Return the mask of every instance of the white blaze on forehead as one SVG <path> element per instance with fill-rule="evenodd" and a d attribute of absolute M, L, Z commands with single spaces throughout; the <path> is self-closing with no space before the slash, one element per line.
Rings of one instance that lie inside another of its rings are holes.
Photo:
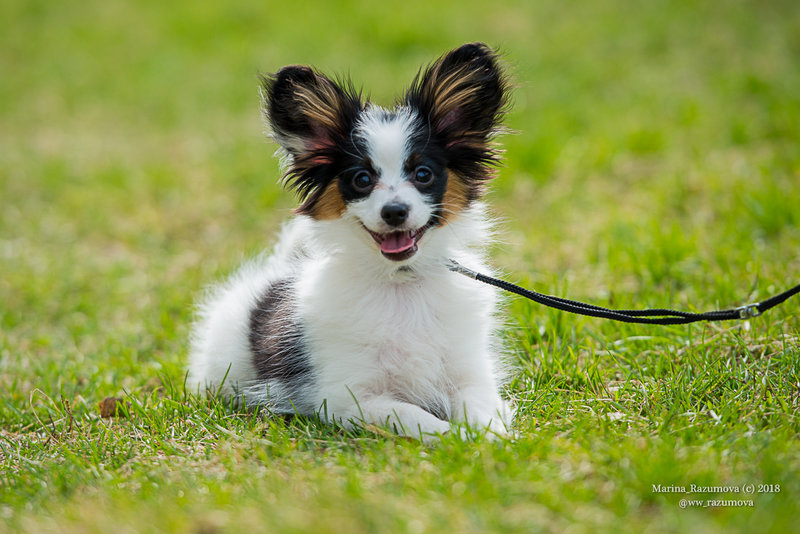
<path fill-rule="evenodd" d="M 379 181 L 390 186 L 399 184 L 403 179 L 403 165 L 409 155 L 410 137 L 413 133 L 414 121 L 414 114 L 404 107 L 391 114 L 380 108 L 374 107 L 367 112 L 358 126 L 358 135 L 365 143 L 368 155 L 374 168 L 379 174 Z"/>

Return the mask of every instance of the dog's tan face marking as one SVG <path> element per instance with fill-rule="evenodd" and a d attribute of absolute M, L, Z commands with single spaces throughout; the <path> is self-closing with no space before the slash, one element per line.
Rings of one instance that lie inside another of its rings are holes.
<path fill-rule="evenodd" d="M 322 192 L 312 205 L 309 214 L 312 218 L 319 220 L 330 220 L 338 218 L 345 212 L 346 205 L 338 189 L 338 181 L 334 180 Z"/>
<path fill-rule="evenodd" d="M 443 197 L 440 223 L 445 224 L 469 206 L 470 196 L 468 185 L 456 174 L 451 171 L 447 171 L 447 186 Z"/>

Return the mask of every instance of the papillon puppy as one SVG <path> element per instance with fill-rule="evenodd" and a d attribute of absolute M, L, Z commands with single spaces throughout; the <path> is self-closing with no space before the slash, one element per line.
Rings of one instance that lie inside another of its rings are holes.
<path fill-rule="evenodd" d="M 496 53 L 481 42 L 458 47 L 419 72 L 406 93 L 391 110 L 366 102 L 350 83 L 336 82 L 307 66 L 288 66 L 261 80 L 264 116 L 284 154 L 285 182 L 301 199 L 294 218 L 284 226 L 275 250 L 247 264 L 226 283 L 210 291 L 200 308 L 193 332 L 188 384 L 202 391 L 208 390 L 277 412 L 313 415 L 348 426 L 379 425 L 404 435 L 428 439 L 457 428 L 506 433 L 512 413 L 498 392 L 502 381 L 498 342 L 495 336 L 497 297 L 493 288 L 472 282 L 447 270 L 449 258 L 486 272 L 484 249 L 490 237 L 490 225 L 480 200 L 499 160 L 499 149 L 493 139 L 499 130 L 508 100 L 508 83 Z"/>

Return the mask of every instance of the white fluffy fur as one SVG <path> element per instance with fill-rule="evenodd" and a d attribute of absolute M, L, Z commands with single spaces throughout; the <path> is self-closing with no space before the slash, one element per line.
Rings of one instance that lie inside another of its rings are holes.
<path fill-rule="evenodd" d="M 201 306 L 192 341 L 189 383 L 196 390 L 221 390 L 222 394 L 243 396 L 248 404 L 264 404 L 280 412 L 314 413 L 347 425 L 365 423 L 387 425 L 402 434 L 423 437 L 447 432 L 454 421 L 500 433 L 505 432 L 512 412 L 499 395 L 500 367 L 495 336 L 496 291 L 448 271 L 446 261 L 449 257 L 484 272 L 489 271 L 480 251 L 489 238 L 490 229 L 482 205 L 476 203 L 441 226 L 431 227 L 419 242 L 419 252 L 404 262 L 386 260 L 363 225 L 381 233 L 380 206 L 398 199 L 410 205 L 409 226 L 423 226 L 434 208 L 400 176 L 410 118 L 403 111 L 393 123 L 371 121 L 369 113 L 358 131 L 368 142 L 371 160 L 380 167 L 382 179 L 368 198 L 349 204 L 341 218 L 322 221 L 299 215 L 285 226 L 273 253 L 246 264 L 228 283 L 212 291 Z M 273 282 L 289 277 L 296 280 L 292 312 L 303 327 L 305 345 L 315 384 L 300 397 L 290 398 L 281 384 L 258 382 L 249 343 L 249 317 L 259 298 Z"/>

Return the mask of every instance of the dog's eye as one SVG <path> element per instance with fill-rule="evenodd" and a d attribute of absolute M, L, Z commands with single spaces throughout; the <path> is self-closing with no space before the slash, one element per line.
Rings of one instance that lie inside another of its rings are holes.
<path fill-rule="evenodd" d="M 432 171 L 429 167 L 425 166 L 420 166 L 416 168 L 414 175 L 414 181 L 419 185 L 423 186 L 430 185 L 433 181 L 434 176 Z"/>
<path fill-rule="evenodd" d="M 373 184 L 373 177 L 367 170 L 363 170 L 358 172 L 353 176 L 352 181 L 352 185 L 355 190 L 361 193 L 366 193 L 372 188 Z"/>

